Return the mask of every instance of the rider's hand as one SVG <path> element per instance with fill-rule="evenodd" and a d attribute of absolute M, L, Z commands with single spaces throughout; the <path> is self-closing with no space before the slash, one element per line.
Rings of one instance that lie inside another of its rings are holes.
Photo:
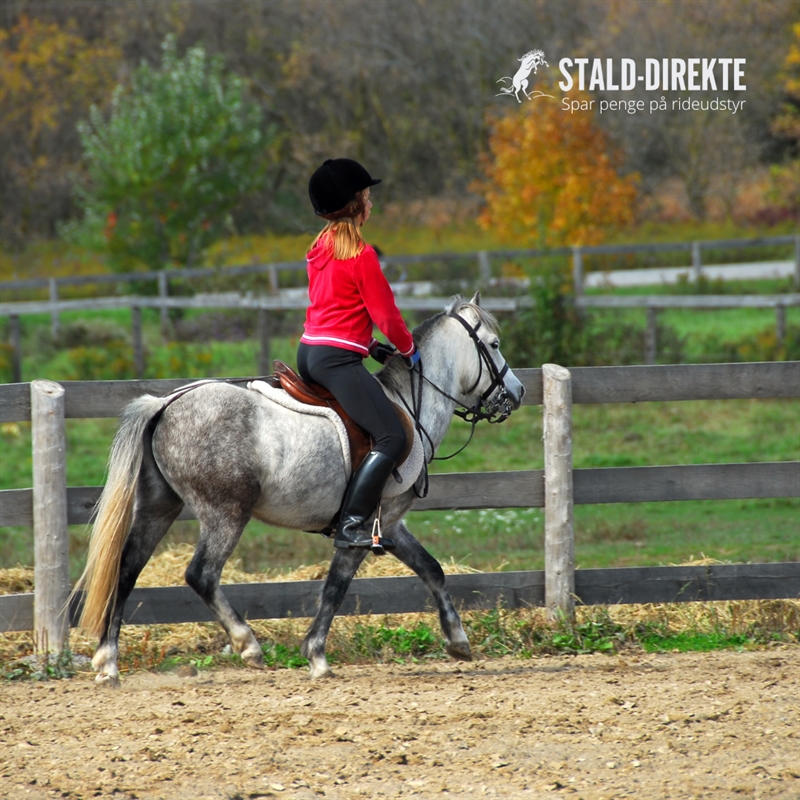
<path fill-rule="evenodd" d="M 376 341 L 369 347 L 369 352 L 370 356 L 381 364 L 386 364 L 387 360 L 394 356 L 397 352 L 396 348 L 390 344 Z"/>
<path fill-rule="evenodd" d="M 420 355 L 419 351 L 415 347 L 414 351 L 408 356 L 404 356 L 403 359 L 406 366 L 408 370 L 413 370 L 420 361 Z"/>

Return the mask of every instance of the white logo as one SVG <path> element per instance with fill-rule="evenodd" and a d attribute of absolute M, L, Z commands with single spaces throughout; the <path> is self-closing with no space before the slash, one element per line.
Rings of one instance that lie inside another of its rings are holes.
<path fill-rule="evenodd" d="M 500 92 L 496 96 L 513 94 L 520 104 L 521 102 L 519 94 L 520 90 L 528 99 L 534 99 L 538 97 L 554 97 L 537 90 L 529 94 L 527 90 L 529 83 L 528 78 L 532 70 L 535 74 L 539 65 L 549 66 L 542 50 L 531 50 L 520 58 L 521 65 L 513 77 L 503 77 L 496 82 L 511 81 L 511 86 L 500 88 Z"/>

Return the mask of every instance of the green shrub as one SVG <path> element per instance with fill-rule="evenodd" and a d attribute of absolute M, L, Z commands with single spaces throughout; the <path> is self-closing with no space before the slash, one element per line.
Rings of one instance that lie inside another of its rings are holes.
<path fill-rule="evenodd" d="M 114 346 L 119 342 L 124 341 L 128 338 L 126 333 L 118 324 L 113 321 L 100 318 L 87 318 L 65 324 L 61 327 L 58 345 L 63 348 L 70 349 L 81 347 L 106 347 L 110 345 Z"/>
<path fill-rule="evenodd" d="M 68 351 L 65 380 L 119 380 L 132 379 L 134 375 L 134 368 L 130 345 L 123 340 L 116 339 L 107 341 L 103 346 L 79 346 Z"/>
<path fill-rule="evenodd" d="M 173 377 L 192 378 L 212 377 L 213 355 L 210 350 L 179 342 L 170 343 L 147 356 L 147 370 L 148 376 L 156 378 L 169 378 Z"/>
<path fill-rule="evenodd" d="M 503 328 L 503 350 L 511 363 L 535 365 L 554 363 L 571 366 L 599 366 L 640 364 L 644 362 L 646 333 L 644 328 L 625 322 L 605 322 L 599 315 L 576 309 L 569 284 L 558 269 L 544 272 L 531 283 L 532 307 L 520 310 Z M 657 327 L 658 359 L 659 363 L 679 363 L 683 360 L 685 339 L 672 327 L 660 323 Z"/>
<path fill-rule="evenodd" d="M 736 339 L 724 339 L 712 334 L 704 340 L 703 351 L 710 354 L 714 361 L 737 362 L 800 360 L 800 326 L 787 326 L 785 341 L 779 345 L 775 328 L 771 325 L 754 335 Z"/>

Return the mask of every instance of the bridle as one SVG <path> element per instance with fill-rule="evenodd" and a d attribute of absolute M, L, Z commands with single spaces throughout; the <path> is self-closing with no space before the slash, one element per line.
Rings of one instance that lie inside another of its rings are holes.
<path fill-rule="evenodd" d="M 474 328 L 467 323 L 462 317 L 451 311 L 447 315 L 458 321 L 466 330 L 476 346 L 479 358 L 479 373 L 477 379 L 464 395 L 470 395 L 478 386 L 483 376 L 484 365 L 492 377 L 490 385 L 480 396 L 473 407 L 465 408 L 457 401 L 455 402 L 463 408 L 454 410 L 454 414 L 473 424 L 484 420 L 492 424 L 500 423 L 509 417 L 513 409 L 503 378 L 509 370 L 508 364 L 504 361 L 502 368 L 498 369 L 485 344 L 477 334 L 482 324 L 480 319 Z M 499 387 L 501 390 L 492 402 L 491 397 Z M 443 391 L 428 381 L 440 393 L 445 394 Z"/>
<path fill-rule="evenodd" d="M 491 356 L 486 345 L 477 334 L 482 324 L 481 320 L 473 327 L 457 313 L 450 311 L 446 315 L 457 320 L 465 329 L 475 345 L 479 362 L 478 376 L 472 386 L 463 393 L 468 397 L 477 387 L 483 378 L 484 368 L 488 371 L 492 379 L 488 388 L 478 397 L 473 405 L 468 407 L 460 400 L 445 391 L 424 375 L 423 361 L 419 360 L 410 373 L 411 391 L 411 402 L 410 406 L 401 395 L 401 400 L 411 415 L 416 429 L 420 436 L 427 438 L 431 451 L 431 458 L 426 460 L 426 464 L 433 460 L 447 460 L 461 453 L 471 443 L 477 423 L 484 420 L 492 424 L 503 422 L 512 412 L 513 406 L 503 380 L 509 369 L 506 361 L 499 369 Z M 453 413 L 472 425 L 467 442 L 455 452 L 445 457 L 434 457 L 435 446 L 431 437 L 421 424 L 422 391 L 424 382 L 429 384 L 436 392 L 455 403 L 456 407 Z M 420 497 L 426 497 L 428 488 L 427 469 L 423 469 L 424 476 L 423 489 L 420 491 L 415 484 L 415 490 Z"/>

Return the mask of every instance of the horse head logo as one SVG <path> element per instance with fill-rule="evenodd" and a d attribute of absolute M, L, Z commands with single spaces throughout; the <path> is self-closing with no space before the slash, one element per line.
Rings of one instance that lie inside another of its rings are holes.
<path fill-rule="evenodd" d="M 545 96 L 553 97 L 537 90 L 529 94 L 527 90 L 529 83 L 528 78 L 532 72 L 536 73 L 539 65 L 549 66 L 543 51 L 537 49 L 528 52 L 518 59 L 521 65 L 513 77 L 503 77 L 496 82 L 500 83 L 507 80 L 512 83 L 509 87 L 501 87 L 498 96 L 514 94 L 519 104 L 522 102 L 518 93 L 522 92 L 528 99 Z"/>

